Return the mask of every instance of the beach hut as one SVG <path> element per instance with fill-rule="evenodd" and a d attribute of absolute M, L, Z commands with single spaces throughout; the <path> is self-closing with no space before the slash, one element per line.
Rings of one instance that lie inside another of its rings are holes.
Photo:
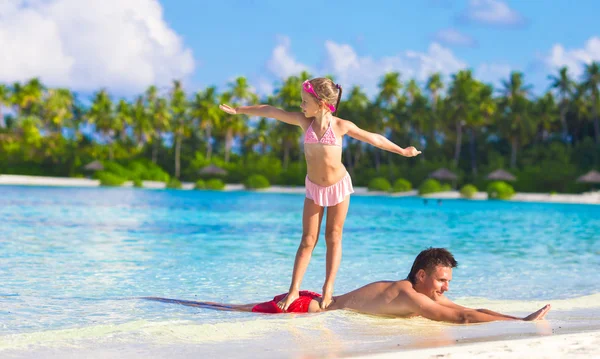
<path fill-rule="evenodd" d="M 497 169 L 489 174 L 486 178 L 489 180 L 511 181 L 515 181 L 516 177 L 510 173 L 506 171 L 501 169 Z"/>
<path fill-rule="evenodd" d="M 588 183 L 593 185 L 600 184 L 600 172 L 593 170 L 591 170 L 591 171 L 584 175 L 580 176 L 577 180 L 578 183 Z"/>
<path fill-rule="evenodd" d="M 440 180 L 445 180 L 454 181 L 458 179 L 457 175 L 445 168 L 441 168 L 429 174 L 429 177 L 434 178 Z"/>
<path fill-rule="evenodd" d="M 223 176 L 227 175 L 227 171 L 213 164 L 210 165 L 203 168 L 199 170 L 199 174 L 205 177 L 219 176 Z"/>
<path fill-rule="evenodd" d="M 452 187 L 455 188 L 456 186 L 456 181 L 458 178 L 458 176 L 449 170 L 445 168 L 440 168 L 429 175 L 430 178 L 433 178 L 442 181 L 451 181 L 452 183 Z"/>
<path fill-rule="evenodd" d="M 86 171 L 91 172 L 101 171 L 104 170 L 104 166 L 103 165 L 100 161 L 96 160 L 94 161 L 89 163 L 85 166 L 82 168 Z"/>

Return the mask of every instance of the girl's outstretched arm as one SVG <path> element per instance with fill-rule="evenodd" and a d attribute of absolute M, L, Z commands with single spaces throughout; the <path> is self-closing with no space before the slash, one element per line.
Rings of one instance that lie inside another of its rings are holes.
<path fill-rule="evenodd" d="M 411 146 L 406 148 L 402 148 L 389 140 L 385 137 L 379 134 L 369 132 L 361 129 L 353 123 L 349 121 L 344 121 L 344 123 L 346 134 L 356 139 L 387 151 L 399 154 L 406 157 L 414 157 L 422 152 Z"/>
<path fill-rule="evenodd" d="M 303 124 L 308 120 L 301 112 L 290 112 L 268 105 L 263 105 L 245 106 L 233 108 L 225 104 L 220 104 L 220 109 L 232 115 L 243 114 L 251 116 L 256 116 L 276 119 L 282 122 L 303 127 Z"/>

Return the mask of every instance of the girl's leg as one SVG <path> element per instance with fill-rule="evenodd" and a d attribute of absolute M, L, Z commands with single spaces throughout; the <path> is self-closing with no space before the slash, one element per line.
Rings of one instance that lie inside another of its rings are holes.
<path fill-rule="evenodd" d="M 327 208 L 327 216 L 326 231 L 325 235 L 327 248 L 326 257 L 326 278 L 323 287 L 323 298 L 321 302 L 321 308 L 325 309 L 332 303 L 332 299 L 335 279 L 341 261 L 342 253 L 342 233 L 350 202 L 350 196 L 347 196 L 344 201 L 334 206 Z"/>
<path fill-rule="evenodd" d="M 279 308 L 286 311 L 291 304 L 299 297 L 299 293 L 302 280 L 312 255 L 313 250 L 317 242 L 324 211 L 322 206 L 316 205 L 312 199 L 305 198 L 303 214 L 303 230 L 302 239 L 296 254 L 291 285 L 287 296 L 278 303 Z"/>

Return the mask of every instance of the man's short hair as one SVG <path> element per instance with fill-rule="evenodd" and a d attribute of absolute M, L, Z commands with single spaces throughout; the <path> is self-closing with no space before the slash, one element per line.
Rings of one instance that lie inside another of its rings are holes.
<path fill-rule="evenodd" d="M 446 248 L 431 248 L 421 251 L 415 259 L 407 279 L 414 285 L 416 282 L 416 275 L 419 270 L 423 269 L 429 274 L 439 265 L 446 267 L 455 268 L 458 264 L 451 253 Z"/>

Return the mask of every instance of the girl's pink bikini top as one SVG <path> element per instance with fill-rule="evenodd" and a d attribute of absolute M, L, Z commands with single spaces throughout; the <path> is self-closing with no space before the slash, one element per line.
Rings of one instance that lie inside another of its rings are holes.
<path fill-rule="evenodd" d="M 305 132 L 304 141 L 305 144 L 319 144 L 337 146 L 342 147 L 341 143 L 338 143 L 337 138 L 334 133 L 331 126 L 331 120 L 329 126 L 320 140 L 318 138 L 312 127 L 314 120 Z"/>

